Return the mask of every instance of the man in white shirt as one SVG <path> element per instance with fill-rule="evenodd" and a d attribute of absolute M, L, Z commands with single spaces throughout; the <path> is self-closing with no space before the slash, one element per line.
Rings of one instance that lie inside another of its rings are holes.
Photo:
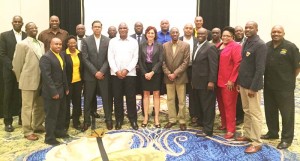
<path fill-rule="evenodd" d="M 123 97 L 123 91 L 125 92 L 128 117 L 130 121 L 132 128 L 136 130 L 138 129 L 137 121 L 136 100 L 136 68 L 135 68 L 138 61 L 138 42 L 134 39 L 128 35 L 128 28 L 127 24 L 122 22 L 119 26 L 118 29 L 120 37 L 116 37 L 112 39 L 109 44 L 108 53 L 108 60 L 112 77 L 115 114 L 116 124 L 115 129 L 120 130 L 123 123 L 124 118 Z"/>

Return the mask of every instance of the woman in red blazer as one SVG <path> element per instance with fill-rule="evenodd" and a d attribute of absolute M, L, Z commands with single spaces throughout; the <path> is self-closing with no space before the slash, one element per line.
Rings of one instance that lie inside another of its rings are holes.
<path fill-rule="evenodd" d="M 238 76 L 238 72 L 241 60 L 241 46 L 234 41 L 234 28 L 230 27 L 224 27 L 222 35 L 222 43 L 218 47 L 220 55 L 219 62 L 219 68 L 217 86 L 218 86 L 217 91 L 217 97 L 218 105 L 221 116 L 221 126 L 218 128 L 221 130 L 228 130 L 224 137 L 226 139 L 230 139 L 234 137 L 235 130 L 236 126 L 235 115 L 236 117 L 236 104 L 238 93 L 236 89 L 236 81 Z"/>

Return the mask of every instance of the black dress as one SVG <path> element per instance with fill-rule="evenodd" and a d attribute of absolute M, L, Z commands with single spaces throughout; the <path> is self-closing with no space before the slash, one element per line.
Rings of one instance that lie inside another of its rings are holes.
<path fill-rule="evenodd" d="M 142 75 L 142 87 L 143 91 L 159 91 L 161 86 L 161 73 L 156 73 L 152 76 L 151 80 L 147 80 L 145 77 L 145 75 Z M 147 73 L 152 71 L 152 63 L 144 63 L 146 64 L 147 72 Z"/>

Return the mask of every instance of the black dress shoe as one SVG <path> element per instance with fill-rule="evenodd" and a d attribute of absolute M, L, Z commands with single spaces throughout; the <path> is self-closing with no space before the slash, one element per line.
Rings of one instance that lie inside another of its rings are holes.
<path fill-rule="evenodd" d="M 280 142 L 277 147 L 279 149 L 287 149 L 290 145 L 291 147 L 291 143 L 284 142 Z"/>
<path fill-rule="evenodd" d="M 82 132 L 84 132 L 91 126 L 88 124 L 84 124 L 81 129 Z"/>
<path fill-rule="evenodd" d="M 55 135 L 57 139 L 58 138 L 69 138 L 71 136 L 66 133 L 64 134 Z"/>
<path fill-rule="evenodd" d="M 54 146 L 61 144 L 60 143 L 60 142 L 56 140 L 53 140 L 49 141 L 44 141 L 44 143 Z"/>
<path fill-rule="evenodd" d="M 111 121 L 107 121 L 109 122 L 106 122 L 106 126 L 108 130 L 112 130 L 113 128 L 113 123 Z"/>
<path fill-rule="evenodd" d="M 201 137 L 212 136 L 212 134 L 209 134 L 205 132 L 200 131 L 202 132 L 197 132 L 196 135 L 197 137 Z"/>
<path fill-rule="evenodd" d="M 91 115 L 92 116 L 96 118 L 100 118 L 100 115 L 96 112 L 92 112 Z"/>
<path fill-rule="evenodd" d="M 278 139 L 279 137 L 280 136 L 270 135 L 268 133 L 266 134 L 261 136 L 260 138 L 263 139 L 267 139 L 265 140 L 272 139 Z"/>
<path fill-rule="evenodd" d="M 6 125 L 5 127 L 5 131 L 8 132 L 13 132 L 14 131 L 14 127 L 11 125 Z"/>
<path fill-rule="evenodd" d="M 136 121 L 132 121 L 131 123 L 131 127 L 135 130 L 138 130 L 138 125 Z"/>
<path fill-rule="evenodd" d="M 120 130 L 122 127 L 122 123 L 117 121 L 115 127 L 116 130 Z"/>

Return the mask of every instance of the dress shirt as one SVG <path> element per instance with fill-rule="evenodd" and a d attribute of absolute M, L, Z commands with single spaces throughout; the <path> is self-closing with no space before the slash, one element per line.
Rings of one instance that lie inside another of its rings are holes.
<path fill-rule="evenodd" d="M 79 50 L 76 49 L 75 53 L 72 54 L 69 49 L 68 47 L 66 50 L 66 54 L 70 55 L 71 57 L 73 67 L 72 74 L 72 79 L 71 83 L 73 83 L 81 81 L 80 68 L 80 60 L 78 56 L 79 52 L 80 54 Z"/>
<path fill-rule="evenodd" d="M 146 62 L 148 63 L 152 63 L 153 51 L 153 47 L 154 49 L 153 44 L 153 42 L 151 45 L 147 45 L 147 49 Z"/>
<path fill-rule="evenodd" d="M 50 49 L 52 51 L 59 61 L 62 69 L 63 71 L 63 64 L 64 66 L 63 61 L 61 57 L 60 54 L 55 52 Z"/>
<path fill-rule="evenodd" d="M 136 69 L 135 67 L 138 61 L 138 45 L 137 40 L 129 36 L 124 40 L 123 41 L 120 37 L 116 37 L 110 40 L 109 44 L 108 53 L 108 60 L 111 70 L 111 75 L 116 75 L 116 72 L 125 69 L 129 71 L 130 72 L 126 75 L 129 76 L 136 76 Z"/>
<path fill-rule="evenodd" d="M 32 39 L 33 45 L 34 50 L 36 54 L 38 57 L 39 58 L 43 57 L 42 56 L 42 55 L 44 48 L 41 48 L 41 46 L 39 42 L 37 42 L 39 41 L 30 37 L 28 37 L 28 39 Z"/>
<path fill-rule="evenodd" d="M 163 43 L 167 42 L 171 40 L 170 32 L 169 31 L 165 34 L 161 31 L 160 30 L 157 34 L 157 42 L 162 43 L 160 44 L 165 44 Z"/>
<path fill-rule="evenodd" d="M 194 41 L 192 36 L 190 39 L 186 39 L 184 35 L 183 37 L 183 41 L 189 44 L 190 46 L 190 59 L 189 66 L 193 65 L 192 64 L 192 60 L 193 58 L 192 55 L 193 53 Z"/>
<path fill-rule="evenodd" d="M 198 46 L 195 52 L 193 59 L 195 59 L 198 51 L 199 51 L 199 50 L 207 40 L 205 41 L 204 42 L 200 44 L 198 42 L 198 45 L 196 46 Z"/>
<path fill-rule="evenodd" d="M 97 52 L 99 52 L 99 48 L 100 44 L 101 36 L 98 38 L 94 36 L 97 48 Z"/>
<path fill-rule="evenodd" d="M 42 41 L 44 43 L 45 51 L 46 53 L 50 48 L 50 43 L 52 39 L 52 38 L 56 37 L 60 39 L 61 39 L 63 45 L 62 50 L 66 49 L 67 48 L 64 42 L 69 35 L 67 31 L 60 29 L 56 32 L 58 33 L 53 33 L 51 29 L 48 29 L 43 31 L 39 34 L 38 39 L 38 40 Z"/>
<path fill-rule="evenodd" d="M 87 36 L 84 36 L 81 38 L 77 36 L 77 47 L 79 51 L 81 51 L 82 43 L 82 39 L 83 39 Z"/>
<path fill-rule="evenodd" d="M 13 29 L 15 37 L 17 42 L 23 41 L 22 40 L 22 31 L 18 32 L 14 30 Z"/>

